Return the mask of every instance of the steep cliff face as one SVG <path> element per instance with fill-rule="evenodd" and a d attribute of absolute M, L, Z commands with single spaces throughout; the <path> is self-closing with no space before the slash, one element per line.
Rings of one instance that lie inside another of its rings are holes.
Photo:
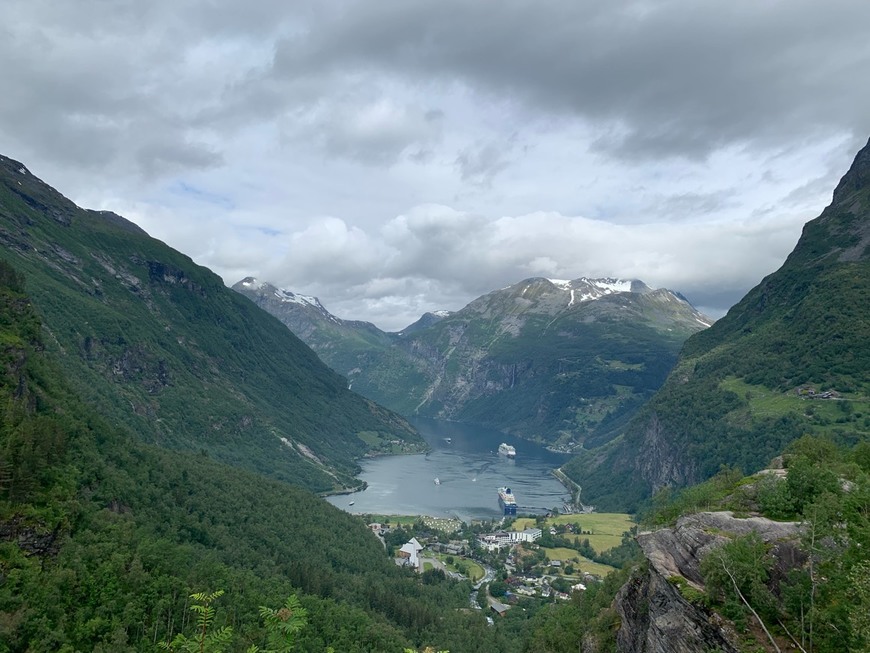
<path fill-rule="evenodd" d="M 727 653 L 738 653 L 738 649 L 729 641 L 723 628 L 704 612 L 681 597 L 677 588 L 658 573 L 651 571 L 633 579 L 622 588 L 617 596 L 615 605 L 622 622 L 617 637 L 618 650 L 627 653 L 705 653 L 709 651 L 719 651 Z"/>
<path fill-rule="evenodd" d="M 727 622 L 716 614 L 691 602 L 684 597 L 681 586 L 703 591 L 704 587 L 700 564 L 707 554 L 736 536 L 756 533 L 764 542 L 778 545 L 773 549 L 784 561 L 785 567 L 799 560 L 790 544 L 801 534 L 800 524 L 793 522 L 775 522 L 761 517 L 737 518 L 730 512 L 703 512 L 679 518 L 674 527 L 638 534 L 637 539 L 647 560 L 646 569 L 632 578 L 618 593 L 614 605 L 621 619 L 621 625 L 617 637 L 619 650 L 628 653 L 702 653 L 708 651 L 738 652 L 739 648 L 734 632 Z"/>

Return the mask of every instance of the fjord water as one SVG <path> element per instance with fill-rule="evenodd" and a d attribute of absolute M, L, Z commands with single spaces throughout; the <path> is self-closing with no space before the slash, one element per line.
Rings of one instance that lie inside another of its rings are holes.
<path fill-rule="evenodd" d="M 412 422 L 433 449 L 427 454 L 383 457 L 362 461 L 360 479 L 369 484 L 366 490 L 350 494 L 330 497 L 327 501 L 340 508 L 353 513 L 424 515 L 439 517 L 455 517 L 463 520 L 497 518 L 502 515 L 497 498 L 497 488 L 506 485 L 512 489 L 516 497 L 519 513 L 542 513 L 561 505 L 569 499 L 568 491 L 549 473 L 566 461 L 568 456 L 548 451 L 543 447 L 483 427 L 428 419 L 417 419 Z M 517 456 L 513 461 L 496 452 L 501 441 L 516 446 Z"/>

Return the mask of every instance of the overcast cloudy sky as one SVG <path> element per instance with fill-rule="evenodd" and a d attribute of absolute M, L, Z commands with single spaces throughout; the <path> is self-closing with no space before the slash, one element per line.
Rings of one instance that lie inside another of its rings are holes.
<path fill-rule="evenodd" d="M 214 0 L 5 0 L 0 33 L 0 149 L 82 206 L 118 212 L 233 283 L 250 274 L 295 291 L 317 295 L 333 313 L 399 330 L 428 309 L 458 309 L 477 296 L 527 277 L 618 276 L 676 289 L 712 315 L 720 315 L 765 275 L 778 268 L 799 237 L 801 226 L 829 203 L 832 189 L 870 133 L 870 3 L 865 0 L 614 0 L 262 1 Z"/>

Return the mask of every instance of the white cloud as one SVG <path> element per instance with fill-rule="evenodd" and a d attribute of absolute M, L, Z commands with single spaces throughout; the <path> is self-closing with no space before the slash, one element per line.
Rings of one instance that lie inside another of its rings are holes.
<path fill-rule="evenodd" d="M 718 312 L 779 265 L 795 243 L 802 222 L 817 215 L 870 130 L 870 87 L 860 83 L 870 64 L 870 4 L 853 0 L 709 4 L 692 0 L 581 2 L 351 0 L 340 3 L 204 0 L 127 3 L 81 0 L 75 6 L 43 0 L 9 0 L 0 32 L 0 53 L 6 82 L 0 100 L 0 152 L 21 160 L 39 176 L 84 206 L 114 210 L 222 275 L 229 285 L 250 273 L 319 297 L 338 314 L 400 329 L 425 310 L 460 307 L 478 295 L 528 276 L 628 275 L 675 289 Z"/>

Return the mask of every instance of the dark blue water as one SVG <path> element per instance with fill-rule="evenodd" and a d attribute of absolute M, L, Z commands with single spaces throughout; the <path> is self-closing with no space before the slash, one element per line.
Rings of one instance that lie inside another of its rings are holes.
<path fill-rule="evenodd" d="M 542 447 L 493 430 L 469 425 L 417 418 L 413 423 L 433 449 L 427 454 L 387 457 L 363 461 L 360 478 L 368 483 L 367 490 L 347 495 L 335 496 L 328 499 L 333 505 L 354 513 L 429 515 L 439 517 L 455 517 L 465 521 L 473 519 L 496 518 L 502 515 L 498 502 L 497 488 L 506 485 L 512 489 L 516 497 L 519 513 L 541 513 L 563 504 L 569 497 L 567 491 L 549 472 L 567 461 L 567 456 L 551 452 Z M 516 446 L 517 458 L 510 460 L 496 452 L 501 441 Z M 433 483 L 436 477 L 441 481 L 440 486 Z"/>

